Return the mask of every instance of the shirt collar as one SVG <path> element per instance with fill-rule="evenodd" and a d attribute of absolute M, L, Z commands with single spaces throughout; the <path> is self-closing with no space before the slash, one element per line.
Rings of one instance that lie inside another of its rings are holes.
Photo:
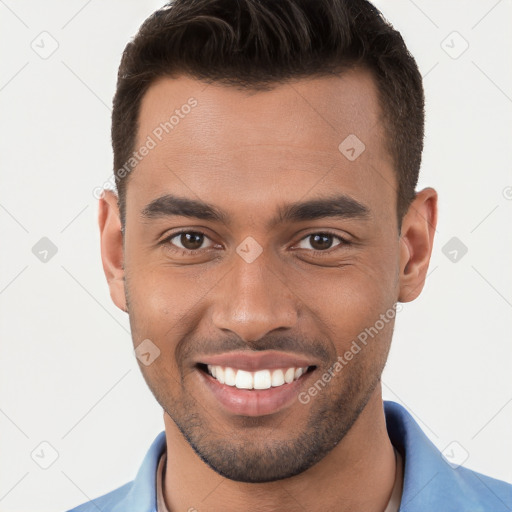
<path fill-rule="evenodd" d="M 505 503 L 512 503 L 512 487 L 507 484 L 479 474 L 462 467 L 453 468 L 445 460 L 439 451 L 423 432 L 411 415 L 397 403 L 386 401 L 384 405 L 388 434 L 392 443 L 400 453 L 404 461 L 404 480 L 400 512 L 429 512 L 433 510 L 454 511 L 464 510 L 470 507 L 472 512 L 509 511 Z M 156 475 L 158 462 L 166 447 L 165 431 L 157 436 L 146 455 L 134 481 L 126 496 L 113 507 L 112 512 L 126 512 L 126 510 L 136 510 L 140 512 L 156 512 Z"/>

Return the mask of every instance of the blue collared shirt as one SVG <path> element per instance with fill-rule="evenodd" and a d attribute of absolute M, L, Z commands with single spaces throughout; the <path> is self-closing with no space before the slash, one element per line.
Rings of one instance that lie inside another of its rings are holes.
<path fill-rule="evenodd" d="M 392 443 L 401 454 L 405 463 L 403 490 L 399 512 L 512 512 L 512 485 L 483 475 L 460 466 L 455 468 L 445 460 L 440 452 L 426 436 L 409 413 L 397 403 L 386 401 L 384 405 L 388 433 Z M 148 451 L 134 481 L 127 484 L 103 496 L 79 506 L 69 512 L 156 512 L 156 474 L 159 458 L 166 449 L 165 432 L 161 432 L 157 437 Z"/>

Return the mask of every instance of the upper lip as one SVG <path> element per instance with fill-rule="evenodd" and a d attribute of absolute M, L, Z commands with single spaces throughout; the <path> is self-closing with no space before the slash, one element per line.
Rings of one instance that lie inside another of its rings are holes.
<path fill-rule="evenodd" d="M 284 352 L 274 351 L 269 351 L 254 353 L 248 353 L 245 351 L 238 351 L 208 356 L 205 356 L 198 362 L 203 364 L 217 366 L 230 367 L 252 372 L 265 369 L 274 369 L 295 367 L 293 368 L 316 366 L 315 362 L 305 356 L 290 354 Z"/>

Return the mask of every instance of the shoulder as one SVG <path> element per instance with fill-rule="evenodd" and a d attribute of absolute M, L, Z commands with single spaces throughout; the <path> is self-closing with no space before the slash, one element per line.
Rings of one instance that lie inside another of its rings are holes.
<path fill-rule="evenodd" d="M 114 510 L 114 507 L 124 500 L 131 490 L 134 482 L 132 481 L 104 495 L 89 501 L 69 510 L 68 512 L 99 512 L 97 511 L 108 512 Z"/>
<path fill-rule="evenodd" d="M 408 494 L 407 499 L 402 501 L 400 512 L 412 512 L 434 510 L 442 510 L 446 512 L 458 512 L 462 510 L 467 510 L 473 512 L 510 512 L 512 508 L 512 485 L 468 469 L 461 466 L 457 468 L 440 469 L 423 480 L 424 488 L 416 487 L 415 492 Z"/>
<path fill-rule="evenodd" d="M 410 414 L 399 404 L 385 401 L 384 406 L 388 433 L 392 443 L 400 452 L 405 459 L 404 484 L 400 512 L 429 512 L 433 510 L 443 510 L 443 512 L 457 512 L 463 510 L 471 510 L 471 512 L 510 512 L 512 508 L 512 485 L 449 462 L 428 438 Z"/>
<path fill-rule="evenodd" d="M 512 485 L 504 481 L 498 480 L 463 467 L 452 470 L 454 482 L 462 492 L 466 494 L 468 501 L 488 506 L 497 511 L 508 511 L 512 510 Z M 475 511 L 480 509 L 475 507 Z M 488 508 L 480 510 L 490 510 Z"/>
<path fill-rule="evenodd" d="M 165 432 L 161 432 L 156 438 L 146 454 L 134 480 L 108 493 L 96 498 L 68 511 L 69 512 L 142 512 L 154 512 L 156 509 L 156 471 L 158 462 L 166 448 Z"/>

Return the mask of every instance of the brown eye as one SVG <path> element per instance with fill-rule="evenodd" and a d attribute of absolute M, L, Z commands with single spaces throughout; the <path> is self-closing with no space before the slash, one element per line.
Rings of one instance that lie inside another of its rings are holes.
<path fill-rule="evenodd" d="M 210 240 L 203 234 L 199 232 L 187 231 L 189 232 L 185 232 L 177 233 L 168 239 L 169 242 L 179 248 L 192 251 L 209 247 L 211 244 Z M 210 243 L 207 247 L 202 247 L 206 240 Z"/>
<path fill-rule="evenodd" d="M 192 250 L 195 250 L 200 248 L 204 240 L 204 236 L 198 233 L 182 233 L 180 236 L 180 241 L 184 248 Z"/>
<path fill-rule="evenodd" d="M 316 250 L 322 250 L 329 249 L 332 245 L 333 242 L 332 237 L 333 236 L 322 234 L 311 235 L 311 240 L 310 242 L 312 247 Z"/>
<path fill-rule="evenodd" d="M 315 233 L 307 236 L 299 242 L 299 247 L 303 249 L 310 249 L 320 251 L 324 251 L 334 246 L 340 245 L 344 241 L 341 237 L 337 236 L 327 233 Z M 338 243 L 334 243 L 337 238 Z"/>

